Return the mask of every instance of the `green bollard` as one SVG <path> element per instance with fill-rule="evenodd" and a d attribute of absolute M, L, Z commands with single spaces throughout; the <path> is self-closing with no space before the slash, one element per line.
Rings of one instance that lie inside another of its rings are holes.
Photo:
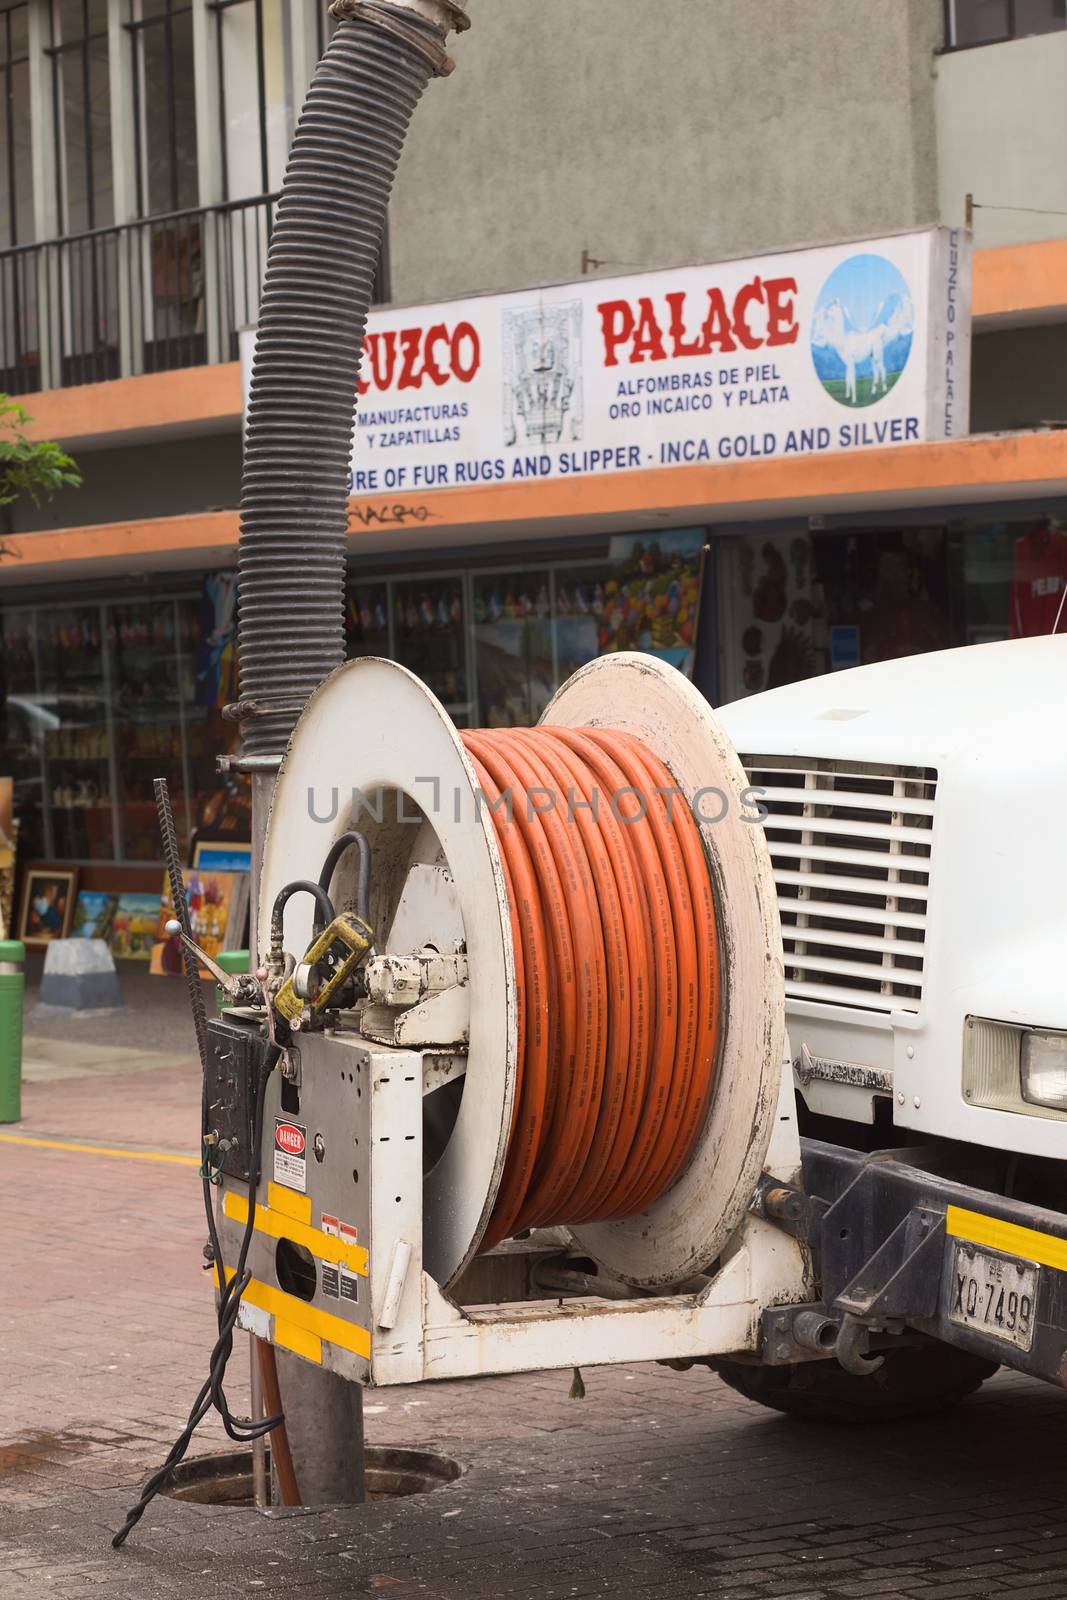
<path fill-rule="evenodd" d="M 25 948 L 20 941 L 0 940 L 0 1123 L 12 1123 L 21 1120 L 21 1084 L 24 975 L 20 967 L 25 958 Z"/>
<path fill-rule="evenodd" d="M 226 972 L 232 974 L 247 974 L 249 970 L 249 950 L 244 950 L 220 952 L 216 958 L 217 964 Z M 216 984 L 216 1015 L 220 1015 L 225 1006 L 229 1004 L 229 998 L 221 988 Z"/>

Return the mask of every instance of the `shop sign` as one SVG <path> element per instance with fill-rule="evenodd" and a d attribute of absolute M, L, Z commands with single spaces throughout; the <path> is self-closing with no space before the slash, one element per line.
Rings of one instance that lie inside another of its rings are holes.
<path fill-rule="evenodd" d="M 351 490 L 357 496 L 395 492 L 414 497 L 436 489 L 819 454 L 959 436 L 969 431 L 970 242 L 964 230 L 934 229 L 875 240 L 731 261 L 371 313 L 361 369 Z M 245 334 L 242 355 L 247 384 L 254 334 Z"/>

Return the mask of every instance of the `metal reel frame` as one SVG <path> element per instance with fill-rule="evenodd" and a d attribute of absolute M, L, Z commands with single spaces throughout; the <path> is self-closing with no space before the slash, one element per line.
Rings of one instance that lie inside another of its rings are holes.
<path fill-rule="evenodd" d="M 340 667 L 312 696 L 294 732 L 272 797 L 259 900 L 259 948 L 266 948 L 270 908 L 280 887 L 296 878 L 315 878 L 330 846 L 352 824 L 368 832 L 376 868 L 371 916 L 379 949 L 408 953 L 415 928 L 425 927 L 423 938 L 463 937 L 470 966 L 470 1045 L 463 1094 L 449 1144 L 424 1179 L 424 1266 L 440 1286 L 449 1287 L 473 1258 L 490 1219 L 504 1167 L 516 1085 L 518 1000 L 510 918 L 494 826 L 457 731 L 441 704 L 414 675 L 393 662 L 367 657 Z M 698 1148 L 678 1183 L 640 1216 L 573 1230 L 581 1248 L 636 1288 L 663 1289 L 708 1269 L 736 1230 L 753 1196 L 773 1131 L 784 1040 L 784 996 L 781 934 L 769 854 L 759 825 L 745 818 L 743 768 L 707 702 L 676 670 L 650 656 L 619 652 L 585 666 L 556 694 L 541 720 L 545 726 L 609 726 L 636 734 L 667 766 L 700 824 L 717 910 L 725 1004 L 715 1092 Z M 285 912 L 286 949 L 301 953 L 311 933 L 311 900 L 294 896 Z M 353 796 L 386 796 L 382 814 L 351 815 Z M 720 821 L 704 820 L 701 803 L 715 790 L 727 801 Z"/>
<path fill-rule="evenodd" d="M 267 948 L 270 910 L 279 888 L 296 878 L 316 878 L 330 845 L 353 825 L 368 834 L 374 868 L 370 914 L 379 953 L 392 949 L 393 933 L 406 954 L 417 913 L 405 891 L 416 867 L 424 881 L 425 939 L 457 932 L 466 942 L 470 968 L 470 1043 L 462 1097 L 447 1148 L 424 1178 L 423 1256 L 426 1269 L 443 1288 L 452 1283 L 473 1257 L 489 1221 L 504 1165 L 516 1081 L 517 999 L 513 943 L 503 874 L 491 816 L 479 800 L 475 776 L 452 721 L 428 688 L 405 668 L 381 658 L 363 658 L 345 664 L 325 680 L 308 702 L 291 739 L 272 797 L 262 871 L 258 926 L 261 950 Z M 312 901 L 295 895 L 285 910 L 285 949 L 302 953 L 310 937 Z M 334 899 L 341 905 L 347 887 L 342 866 Z"/>

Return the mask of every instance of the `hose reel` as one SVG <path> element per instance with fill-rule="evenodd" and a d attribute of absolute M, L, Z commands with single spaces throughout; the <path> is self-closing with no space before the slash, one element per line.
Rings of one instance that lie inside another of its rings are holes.
<path fill-rule="evenodd" d="M 425 686 L 397 664 L 371 658 L 347 663 L 316 691 L 295 730 L 275 791 L 268 828 L 260 906 L 351 825 L 366 833 L 374 863 L 369 921 L 377 931 L 372 992 L 362 1027 L 369 1034 L 395 1016 L 427 1050 L 423 1251 L 426 1270 L 446 1288 L 478 1252 L 530 1227 L 566 1225 L 583 1251 L 620 1279 L 650 1290 L 686 1280 L 714 1262 L 749 1204 L 763 1164 L 776 1103 L 784 1036 L 781 938 L 769 859 L 736 756 L 706 702 L 680 674 L 652 657 L 622 653 L 602 658 L 578 672 L 552 700 L 537 729 L 459 732 Z M 286 907 L 286 947 L 305 947 L 311 929 L 307 899 Z M 398 984 L 417 1005 L 399 1006 Z"/>
<path fill-rule="evenodd" d="M 518 978 L 520 1033 L 515 1111 L 503 1182 L 484 1244 L 492 1245 L 520 1230 L 635 1215 L 666 1191 L 684 1168 L 709 1106 L 717 1058 L 720 980 L 715 912 L 699 832 L 666 767 L 633 736 L 613 730 L 543 729 L 462 735 L 483 792 L 490 798 L 507 883 Z"/>

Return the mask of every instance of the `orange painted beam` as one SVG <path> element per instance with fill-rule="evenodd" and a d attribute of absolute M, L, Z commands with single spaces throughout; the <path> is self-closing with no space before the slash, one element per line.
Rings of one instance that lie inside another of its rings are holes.
<path fill-rule="evenodd" d="M 189 431 L 218 429 L 222 425 L 240 428 L 242 409 L 240 363 L 232 362 L 220 365 L 196 367 L 41 392 L 17 397 L 33 420 L 26 432 L 31 439 L 54 439 L 74 447 L 79 440 L 129 432 L 165 430 L 179 427 Z"/>
<path fill-rule="evenodd" d="M 754 519 L 814 511 L 825 514 L 886 508 L 906 497 L 914 505 L 1067 493 L 1067 431 L 1040 431 L 813 456 L 655 470 L 445 490 L 430 494 L 366 498 L 350 501 L 349 523 L 354 553 L 384 535 L 388 544 L 429 545 L 446 534 L 453 547 L 466 531 L 498 527 L 505 536 L 509 524 L 551 525 L 556 533 L 580 533 L 584 526 L 615 518 L 705 522 Z M 93 568 L 112 571 L 177 566 L 196 568 L 199 552 L 205 567 L 234 560 L 239 528 L 239 512 L 229 511 L 4 536 L 0 543 L 0 579 L 51 581 Z"/>
<path fill-rule="evenodd" d="M 1067 308 L 1067 238 L 1048 241 L 975 250 L 973 261 L 973 314 L 975 318 L 1034 316 L 1044 310 Z"/>
<path fill-rule="evenodd" d="M 234 560 L 240 522 L 237 509 L 184 516 L 88 526 L 3 536 L 0 540 L 0 583 L 8 573 L 21 581 L 31 574 L 38 579 L 57 580 L 63 564 L 96 563 L 106 564 L 129 563 L 129 570 L 139 571 L 149 559 L 156 567 L 164 564 L 159 558 L 200 551 L 233 550 Z"/>

